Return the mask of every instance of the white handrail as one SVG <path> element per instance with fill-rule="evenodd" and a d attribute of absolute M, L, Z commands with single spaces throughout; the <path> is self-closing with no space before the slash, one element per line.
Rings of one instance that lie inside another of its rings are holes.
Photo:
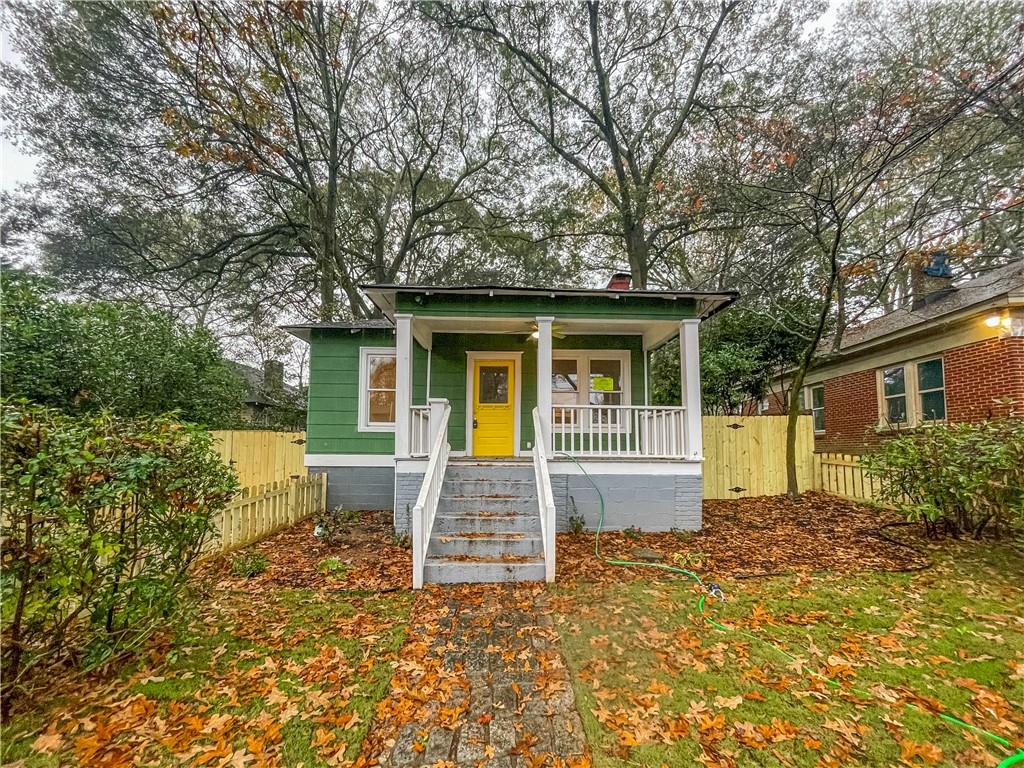
<path fill-rule="evenodd" d="M 556 514 L 550 478 L 546 448 L 548 441 L 541 421 L 539 408 L 533 408 L 533 420 L 535 435 L 533 457 L 537 490 L 545 568 L 545 580 L 552 583 L 555 579 L 555 559 L 556 553 L 555 536 Z"/>
<path fill-rule="evenodd" d="M 584 456 L 603 457 L 683 458 L 687 455 L 686 408 L 678 406 L 565 405 L 556 405 L 552 407 L 550 448 L 553 452 Z"/>
<path fill-rule="evenodd" d="M 430 449 L 429 459 L 420 490 L 412 512 L 413 588 L 420 589 L 423 584 L 425 562 L 433 525 L 440 497 L 451 447 L 447 440 L 448 423 L 451 411 L 450 405 L 446 401 Z"/>

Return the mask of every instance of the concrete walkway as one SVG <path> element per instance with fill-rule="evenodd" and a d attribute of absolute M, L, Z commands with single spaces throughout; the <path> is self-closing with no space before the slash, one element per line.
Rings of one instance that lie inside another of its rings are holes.
<path fill-rule="evenodd" d="M 397 725 L 397 732 L 384 739 L 380 765 L 391 767 L 442 765 L 451 768 L 589 765 L 582 726 L 575 705 L 574 696 L 558 646 L 558 636 L 547 610 L 546 592 L 540 585 L 468 585 L 452 588 L 432 587 L 413 609 L 413 631 L 402 652 L 386 712 L 405 712 L 416 720 Z M 424 703 L 414 713 L 396 697 L 417 698 L 421 694 Z M 407 649 L 412 657 L 423 647 L 422 659 L 403 658 Z"/>

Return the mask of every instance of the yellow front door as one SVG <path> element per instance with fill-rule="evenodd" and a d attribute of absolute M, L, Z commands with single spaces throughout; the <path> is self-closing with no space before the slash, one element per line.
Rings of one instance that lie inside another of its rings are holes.
<path fill-rule="evenodd" d="M 515 395 L 514 360 L 476 360 L 474 366 L 473 407 L 471 417 L 473 421 L 472 451 L 474 456 L 512 456 L 514 452 L 515 415 L 514 411 Z"/>

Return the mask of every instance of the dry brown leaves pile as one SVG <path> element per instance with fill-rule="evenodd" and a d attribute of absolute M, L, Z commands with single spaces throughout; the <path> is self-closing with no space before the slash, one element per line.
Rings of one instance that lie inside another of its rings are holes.
<path fill-rule="evenodd" d="M 892 544 L 878 536 L 879 525 L 899 519 L 891 513 L 872 509 L 825 494 L 807 493 L 797 502 L 784 497 L 757 497 L 734 500 L 705 500 L 703 504 L 703 530 L 691 533 L 644 533 L 640 539 L 631 539 L 621 532 L 607 531 L 600 536 L 602 555 L 608 558 L 636 559 L 630 554 L 639 547 L 655 550 L 670 564 L 676 554 L 682 556 L 681 564 L 712 579 L 826 570 L 841 572 L 869 570 L 899 570 L 923 565 L 924 560 L 909 549 Z M 558 534 L 558 578 L 619 581 L 629 578 L 652 578 L 655 571 L 644 568 L 626 569 L 601 563 L 594 556 L 594 534 L 587 533 L 579 535 Z"/>

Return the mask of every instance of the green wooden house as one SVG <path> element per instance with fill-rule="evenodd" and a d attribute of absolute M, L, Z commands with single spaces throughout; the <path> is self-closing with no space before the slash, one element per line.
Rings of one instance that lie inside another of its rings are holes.
<path fill-rule="evenodd" d="M 644 530 L 699 529 L 701 522 L 702 455 L 698 323 L 736 299 L 736 293 L 630 290 L 628 276 L 617 275 L 607 289 L 369 285 L 362 289 L 381 312 L 383 319 L 288 326 L 290 332 L 311 344 L 306 459 L 309 470 L 328 474 L 328 503 L 331 508 L 394 510 L 395 531 L 412 536 L 414 583 L 540 579 L 554 579 L 554 531 L 566 529 L 573 517 L 594 528 L 603 508 L 605 528 L 639 527 Z M 682 403 L 677 406 L 651 406 L 648 366 L 651 352 L 668 342 L 680 344 Z"/>

